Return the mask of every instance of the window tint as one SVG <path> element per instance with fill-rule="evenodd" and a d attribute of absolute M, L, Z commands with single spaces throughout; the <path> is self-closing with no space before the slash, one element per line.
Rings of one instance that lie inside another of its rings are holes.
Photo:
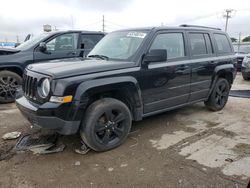
<path fill-rule="evenodd" d="M 218 53 L 222 54 L 224 53 L 228 53 L 232 52 L 232 50 L 230 46 L 230 44 L 226 36 L 227 35 L 219 34 L 214 34 L 214 36 L 218 49 Z"/>
<path fill-rule="evenodd" d="M 191 33 L 190 35 L 189 33 L 191 48 L 191 52 L 193 56 L 200 55 L 208 54 L 207 53 L 206 44 L 204 36 L 202 33 Z"/>
<path fill-rule="evenodd" d="M 166 34 L 161 34 L 157 35 L 151 46 L 150 50 L 157 49 L 166 49 L 168 58 L 169 59 L 184 57 L 185 55 L 184 41 L 183 34 L 181 33 L 164 33 Z"/>
<path fill-rule="evenodd" d="M 78 37 L 78 33 L 68 33 L 70 34 L 65 34 L 58 36 L 50 41 L 46 44 L 48 52 L 49 51 L 55 51 L 72 50 L 77 49 Z"/>
<path fill-rule="evenodd" d="M 100 41 L 103 36 L 103 35 L 86 34 L 85 34 L 81 35 L 81 49 L 91 49 Z"/>

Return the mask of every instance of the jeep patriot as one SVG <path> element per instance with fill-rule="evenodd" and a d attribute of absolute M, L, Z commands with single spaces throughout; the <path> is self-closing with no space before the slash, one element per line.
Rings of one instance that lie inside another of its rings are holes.
<path fill-rule="evenodd" d="M 139 121 L 145 117 L 182 107 L 193 103 L 204 102 L 208 109 L 215 111 L 221 110 L 226 105 L 230 89 L 236 74 L 236 59 L 230 39 L 226 33 L 218 29 L 199 26 L 182 25 L 178 27 L 161 27 L 130 29 L 112 32 L 104 37 L 94 48 L 87 57 L 80 60 L 65 60 L 66 62 L 60 64 L 51 62 L 39 64 L 31 64 L 25 70 L 22 89 L 19 90 L 16 101 L 17 106 L 25 117 L 34 125 L 44 128 L 54 130 L 63 135 L 75 134 L 79 131 L 82 139 L 86 145 L 96 151 L 104 151 L 112 149 L 122 144 L 126 139 L 131 127 L 132 121 Z"/>

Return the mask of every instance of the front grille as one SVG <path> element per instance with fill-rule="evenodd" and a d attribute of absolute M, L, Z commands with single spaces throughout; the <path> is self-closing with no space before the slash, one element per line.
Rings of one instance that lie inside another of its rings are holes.
<path fill-rule="evenodd" d="M 37 92 L 38 81 L 37 78 L 31 77 L 33 76 L 24 75 L 23 80 L 23 87 L 24 95 L 28 98 L 32 98 L 30 99 L 36 100 Z"/>

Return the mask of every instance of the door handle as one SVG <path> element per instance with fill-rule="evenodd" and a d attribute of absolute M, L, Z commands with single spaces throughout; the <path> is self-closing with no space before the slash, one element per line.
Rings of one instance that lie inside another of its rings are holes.
<path fill-rule="evenodd" d="M 184 65 L 179 67 L 175 70 L 178 71 L 183 71 L 189 68 L 189 66 Z"/>

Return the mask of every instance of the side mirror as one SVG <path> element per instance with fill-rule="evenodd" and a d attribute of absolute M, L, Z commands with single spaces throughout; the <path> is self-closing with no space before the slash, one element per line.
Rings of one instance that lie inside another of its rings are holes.
<path fill-rule="evenodd" d="M 147 64 L 151 62 L 162 62 L 167 60 L 167 50 L 163 49 L 154 49 L 152 50 L 145 55 L 144 59 L 144 63 L 148 63 Z"/>
<path fill-rule="evenodd" d="M 45 42 L 41 42 L 39 45 L 39 49 L 41 52 L 45 52 L 47 49 L 46 43 Z"/>

